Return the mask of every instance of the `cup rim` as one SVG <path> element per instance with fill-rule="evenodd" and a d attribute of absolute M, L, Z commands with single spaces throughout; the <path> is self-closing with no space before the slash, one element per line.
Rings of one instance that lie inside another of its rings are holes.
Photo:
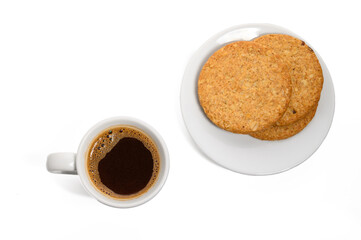
<path fill-rule="evenodd" d="M 159 133 L 152 127 L 143 121 L 132 117 L 122 116 L 117 116 L 100 121 L 88 130 L 88 131 L 84 136 L 79 146 L 76 158 L 76 165 L 77 171 L 83 186 L 86 190 L 86 191 L 100 202 L 109 206 L 120 208 L 126 208 L 138 206 L 145 203 L 150 200 L 159 193 L 166 181 L 169 171 L 169 154 L 165 142 Z M 100 192 L 92 183 L 86 171 L 86 156 L 89 146 L 94 138 L 103 130 L 116 125 L 129 125 L 140 129 L 150 136 L 157 146 L 160 157 L 160 169 L 157 181 L 154 184 L 148 191 L 137 197 L 131 199 L 119 200 L 108 197 Z"/>

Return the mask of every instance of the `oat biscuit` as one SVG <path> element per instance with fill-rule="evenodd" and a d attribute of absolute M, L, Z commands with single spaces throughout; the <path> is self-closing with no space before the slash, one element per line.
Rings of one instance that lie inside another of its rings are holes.
<path fill-rule="evenodd" d="M 241 41 L 229 44 L 216 51 L 207 61 L 204 65 L 200 73 L 198 81 L 198 95 L 200 103 L 207 117 L 216 125 L 222 129 L 236 133 L 248 133 L 265 129 L 275 124 L 284 114 L 288 106 L 291 95 L 291 82 L 288 67 L 278 55 L 271 49 L 254 42 Z"/>
<path fill-rule="evenodd" d="M 305 128 L 313 118 L 316 112 L 317 108 L 317 106 L 316 106 L 303 118 L 289 125 L 283 126 L 273 126 L 269 128 L 264 130 L 251 133 L 249 135 L 256 138 L 263 140 L 280 140 L 288 138 L 294 136 Z"/>
<path fill-rule="evenodd" d="M 252 40 L 255 42 L 271 48 L 285 60 L 289 64 L 292 83 L 292 97 L 288 108 L 284 115 L 277 123 L 277 125 L 288 125 L 302 118 L 318 103 L 323 85 L 323 78 L 322 69 L 316 56 L 312 49 L 301 40 L 287 35 L 277 34 L 268 34 Z"/>

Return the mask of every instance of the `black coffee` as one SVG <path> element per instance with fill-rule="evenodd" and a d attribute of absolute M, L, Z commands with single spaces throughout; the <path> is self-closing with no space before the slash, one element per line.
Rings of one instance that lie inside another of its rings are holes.
<path fill-rule="evenodd" d="M 148 190 L 155 182 L 157 178 L 160 166 L 159 161 L 159 155 L 155 144 L 150 137 L 140 130 L 134 127 L 128 126 L 117 126 L 105 130 L 96 137 L 90 147 L 88 153 L 87 165 L 89 177 L 98 190 L 109 196 L 120 199 L 131 198 L 139 196 Z"/>

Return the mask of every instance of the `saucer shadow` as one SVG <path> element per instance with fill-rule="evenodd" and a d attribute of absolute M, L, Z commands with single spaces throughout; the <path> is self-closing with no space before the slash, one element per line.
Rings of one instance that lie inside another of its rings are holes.
<path fill-rule="evenodd" d="M 195 142 L 191 136 L 184 122 L 180 106 L 180 100 L 179 95 L 176 102 L 177 104 L 177 119 L 182 132 L 185 137 L 189 143 L 190 143 L 194 150 L 200 154 L 205 159 L 209 162 L 219 167 L 225 168 L 207 156 L 199 147 Z M 179 91 L 180 93 L 180 88 Z"/>

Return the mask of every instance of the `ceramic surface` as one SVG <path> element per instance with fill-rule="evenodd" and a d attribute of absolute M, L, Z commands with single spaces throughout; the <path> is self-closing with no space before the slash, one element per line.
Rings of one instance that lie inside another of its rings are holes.
<path fill-rule="evenodd" d="M 251 40 L 262 35 L 274 33 L 287 34 L 303 40 L 312 48 L 312 45 L 301 37 L 286 29 L 278 26 L 267 24 L 247 24 L 233 27 L 217 34 L 204 43 L 191 59 L 185 71 L 181 88 L 181 110 L 184 121 L 190 135 L 203 153 L 216 163 L 230 170 L 240 173 L 252 175 L 268 175 L 283 172 L 296 166 L 308 159 L 319 147 L 327 135 L 332 123 L 335 105 L 335 98 L 334 89 L 331 77 L 326 65 L 315 49 L 313 48 L 323 69 L 324 83 L 317 111 L 314 118 L 308 126 L 298 134 L 285 140 L 275 141 L 264 141 L 253 138 L 247 135 L 237 134 L 231 133 L 217 127 L 206 117 L 199 103 L 197 93 L 197 83 L 200 70 L 209 57 L 217 50 L 223 46 L 234 41 Z"/>
<path fill-rule="evenodd" d="M 134 118 L 126 117 L 116 117 L 104 120 L 98 123 L 87 132 L 80 143 L 77 153 L 56 153 L 48 155 L 47 166 L 48 171 L 55 173 L 78 174 L 83 185 L 87 192 L 101 202 L 109 206 L 122 208 L 133 207 L 143 204 L 153 198 L 162 188 L 167 178 L 169 170 L 169 156 L 166 144 L 157 131 L 143 121 Z M 86 157 L 89 146 L 94 138 L 105 129 L 118 125 L 129 125 L 140 129 L 150 136 L 158 147 L 158 151 L 160 155 L 160 169 L 157 181 L 155 183 L 147 192 L 136 198 L 127 200 L 119 200 L 108 197 L 100 192 L 92 183 L 87 173 L 86 166 Z"/>

